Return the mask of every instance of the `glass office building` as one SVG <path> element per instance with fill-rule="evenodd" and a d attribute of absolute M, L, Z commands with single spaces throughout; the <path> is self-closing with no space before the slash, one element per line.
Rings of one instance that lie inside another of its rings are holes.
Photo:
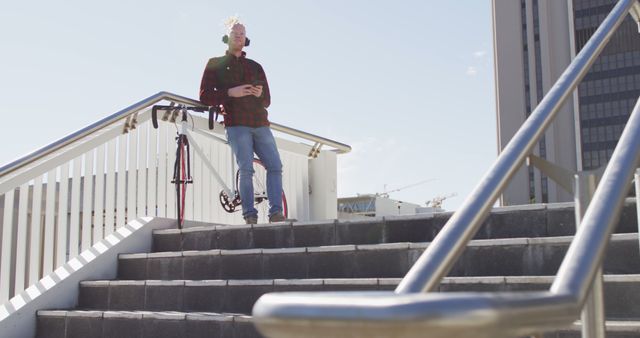
<path fill-rule="evenodd" d="M 535 108 L 568 65 L 585 44 L 614 6 L 617 0 L 493 0 L 494 52 L 496 91 L 498 143 L 498 153 L 502 150 L 513 135 Z M 571 171 L 592 170 L 604 166 L 610 158 L 631 111 L 640 93 L 640 36 L 636 22 L 629 15 L 615 34 L 579 86 L 577 92 L 560 111 L 554 122 L 534 150 L 534 154 Z M 573 197 L 537 170 L 531 167 L 522 167 L 500 199 L 503 205 L 571 201 Z"/>
<path fill-rule="evenodd" d="M 584 170 L 596 169 L 606 164 L 611 156 L 632 109 L 640 95 L 640 36 L 636 22 L 629 15 L 600 56 L 595 62 L 590 71 L 579 86 L 578 95 L 580 126 L 580 141 L 582 166 Z M 576 53 L 584 46 L 590 37 L 614 6 L 616 0 L 573 0 L 575 48 Z"/>

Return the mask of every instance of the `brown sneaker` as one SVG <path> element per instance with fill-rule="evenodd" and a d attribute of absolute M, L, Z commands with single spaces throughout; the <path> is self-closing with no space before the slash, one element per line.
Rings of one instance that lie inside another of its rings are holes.
<path fill-rule="evenodd" d="M 257 224 L 258 219 L 257 216 L 248 216 L 244 218 L 247 225 L 248 224 Z"/>
<path fill-rule="evenodd" d="M 285 220 L 283 213 L 279 212 L 269 216 L 269 221 L 270 223 L 279 222 L 284 222 Z"/>

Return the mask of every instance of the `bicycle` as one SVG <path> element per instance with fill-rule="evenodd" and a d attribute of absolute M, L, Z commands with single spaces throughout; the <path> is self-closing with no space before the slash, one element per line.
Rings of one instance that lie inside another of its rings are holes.
<path fill-rule="evenodd" d="M 223 188 L 219 193 L 219 201 L 223 209 L 230 214 L 241 210 L 241 197 L 239 191 L 239 170 L 235 170 L 235 161 L 233 153 L 231 153 L 232 173 L 235 171 L 233 189 L 229 187 L 206 157 L 201 149 L 190 134 L 188 119 L 191 112 L 209 113 L 208 122 L 209 129 L 213 131 L 218 113 L 217 107 L 208 106 L 164 105 L 154 105 L 152 109 L 152 123 L 154 128 L 158 129 L 158 112 L 163 111 L 167 112 L 161 120 L 177 120 L 177 114 L 180 118 L 180 128 L 177 128 L 176 145 L 176 158 L 171 183 L 176 185 L 176 208 L 179 228 L 182 228 L 184 221 L 185 199 L 188 184 L 194 184 L 190 166 L 190 151 L 191 145 L 201 158 L 216 180 Z M 254 158 L 253 164 L 254 168 L 253 182 L 254 190 L 254 207 L 263 215 L 268 214 L 268 201 L 266 187 L 266 168 L 258 158 Z M 228 145 L 228 141 L 198 130 L 199 134 L 211 139 Z M 282 195 L 283 215 L 288 218 L 288 206 L 285 194 L 283 190 Z"/>

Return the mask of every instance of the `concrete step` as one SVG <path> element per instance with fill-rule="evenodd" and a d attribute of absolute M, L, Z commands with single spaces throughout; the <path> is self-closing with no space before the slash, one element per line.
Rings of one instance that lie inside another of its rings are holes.
<path fill-rule="evenodd" d="M 252 323 L 250 316 L 232 314 L 172 312 L 124 311 L 44 311 L 40 310 L 37 315 L 37 338 L 158 338 L 173 338 L 177 337 L 200 338 L 261 338 Z M 640 321 L 606 321 L 607 337 L 623 338 L 640 337 Z M 580 323 L 575 323 L 573 327 L 555 332 L 543 334 L 545 338 L 580 338 Z"/>
<path fill-rule="evenodd" d="M 359 290 L 376 290 L 393 288 L 399 283 L 399 279 L 387 280 L 369 279 L 343 279 L 261 280 L 201 280 L 197 281 L 189 280 L 163 281 L 98 281 L 82 282 L 80 286 L 80 294 L 78 308 L 86 310 L 137 310 L 160 311 L 195 311 L 240 313 L 249 314 L 256 300 L 265 293 L 291 291 L 336 291 Z"/>
<path fill-rule="evenodd" d="M 367 245 L 348 245 L 275 249 L 219 250 L 172 252 L 141 254 L 120 254 L 118 265 L 118 278 L 128 280 L 186 280 L 235 279 L 281 279 L 338 278 L 380 278 L 403 277 L 429 243 L 390 243 Z M 572 238 L 568 236 L 557 237 L 476 240 L 471 241 L 464 254 L 451 271 L 449 276 L 502 276 L 551 275 L 555 274 Z M 608 274 L 621 274 L 640 273 L 640 264 L 637 234 L 613 234 L 604 265 L 604 272 Z"/>
<path fill-rule="evenodd" d="M 640 337 L 640 321 L 634 320 L 623 320 L 619 321 L 607 321 L 605 325 L 606 329 L 606 336 L 610 338 L 636 338 Z M 581 326 L 580 322 L 576 322 L 571 328 L 552 333 L 548 333 L 543 336 L 546 338 L 581 338 Z"/>
<path fill-rule="evenodd" d="M 179 337 L 198 338 L 260 338 L 251 321 L 251 317 L 238 314 L 167 312 L 129 311 L 65 311 L 61 310 L 51 311 L 41 311 L 37 315 L 37 338 L 175 338 Z"/>
<path fill-rule="evenodd" d="M 206 312 L 226 312 L 250 314 L 255 301 L 264 294 L 269 292 L 312 291 L 337 291 L 392 290 L 400 283 L 400 278 L 357 278 L 355 279 L 312 279 L 288 280 L 284 279 L 252 280 L 207 280 L 197 281 L 187 280 L 165 281 L 87 281 L 81 283 L 78 309 L 87 310 L 128 310 Z M 439 287 L 439 291 L 444 292 L 473 291 L 480 292 L 547 290 L 553 280 L 553 276 L 517 276 L 513 277 L 446 277 Z M 640 291 L 640 275 L 606 275 L 604 288 L 606 313 L 609 318 L 624 319 L 640 318 Z"/>
<path fill-rule="evenodd" d="M 193 223 L 191 227 L 182 230 L 174 229 L 155 231 L 153 237 L 154 252 L 219 249 L 232 250 L 258 248 L 279 248 L 324 246 L 354 244 L 368 244 L 406 242 L 430 242 L 452 215 L 448 212 L 430 215 L 396 216 L 346 221 L 304 222 L 250 225 L 208 225 L 201 223 Z M 575 231 L 574 211 L 572 203 L 558 203 L 495 208 L 476 235 L 474 239 L 509 238 L 528 238 L 572 235 Z M 637 232 L 637 218 L 635 200 L 628 200 L 623 211 L 616 233 Z"/>

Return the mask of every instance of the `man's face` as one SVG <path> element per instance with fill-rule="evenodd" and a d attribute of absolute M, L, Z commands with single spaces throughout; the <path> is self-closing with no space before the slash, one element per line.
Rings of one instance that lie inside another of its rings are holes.
<path fill-rule="evenodd" d="M 246 38 L 246 30 L 244 25 L 240 24 L 235 24 L 231 29 L 229 33 L 229 47 L 232 49 L 241 49 L 244 47 Z"/>

